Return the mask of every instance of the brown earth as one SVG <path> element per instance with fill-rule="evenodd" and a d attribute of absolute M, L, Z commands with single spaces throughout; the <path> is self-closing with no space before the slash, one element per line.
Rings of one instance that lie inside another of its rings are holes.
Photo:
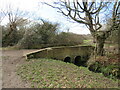
<path fill-rule="evenodd" d="M 22 64 L 25 63 L 25 57 L 23 57 L 24 54 L 35 50 L 3 50 L 2 53 L 2 60 L 1 58 L 2 62 L 2 88 L 30 88 L 30 83 L 26 81 L 21 80 L 20 76 L 17 75 L 16 72 L 17 67 Z"/>

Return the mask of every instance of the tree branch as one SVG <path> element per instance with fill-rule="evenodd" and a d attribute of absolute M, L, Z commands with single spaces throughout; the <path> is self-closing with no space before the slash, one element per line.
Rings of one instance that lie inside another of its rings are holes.
<path fill-rule="evenodd" d="M 90 12 L 90 14 L 94 14 L 101 11 L 104 6 L 103 5 L 102 6 L 103 2 L 101 2 L 98 9 L 96 11 L 92 12 Z"/>

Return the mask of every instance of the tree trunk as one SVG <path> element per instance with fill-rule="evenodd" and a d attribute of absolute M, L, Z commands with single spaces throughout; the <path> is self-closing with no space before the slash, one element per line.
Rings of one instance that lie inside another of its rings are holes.
<path fill-rule="evenodd" d="M 94 39 L 94 43 L 96 43 L 94 55 L 99 56 L 104 56 L 105 52 L 104 54 L 104 46 L 106 38 L 106 34 L 105 36 L 106 33 L 102 31 L 94 32 L 93 31 L 92 33 L 93 29 L 94 28 L 90 27 L 90 30 L 92 35 Z"/>
<path fill-rule="evenodd" d="M 16 35 L 17 37 L 17 31 L 16 24 L 11 24 L 9 29 L 11 30 L 4 36 L 4 40 L 3 43 L 4 41 L 3 46 L 7 47 L 5 46 L 14 46 L 11 44 L 15 44 L 16 40 L 17 40 Z"/>
<path fill-rule="evenodd" d="M 103 56 L 104 54 L 104 48 L 105 38 L 97 37 L 96 40 L 96 49 L 95 54 L 99 56 Z"/>

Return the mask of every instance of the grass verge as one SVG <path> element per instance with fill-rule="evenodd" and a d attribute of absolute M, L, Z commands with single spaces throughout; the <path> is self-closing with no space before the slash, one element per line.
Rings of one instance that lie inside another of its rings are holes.
<path fill-rule="evenodd" d="M 31 87 L 36 88 L 118 88 L 118 81 L 114 81 L 105 77 L 101 74 L 99 73 L 95 73 L 88 70 L 87 68 L 83 67 L 79 67 L 73 64 L 69 63 L 67 63 L 60 61 L 49 59 L 32 59 L 28 61 L 27 64 L 25 64 L 19 67 L 17 71 L 17 74 L 21 76 L 21 78 L 30 82 L 31 83 Z"/>

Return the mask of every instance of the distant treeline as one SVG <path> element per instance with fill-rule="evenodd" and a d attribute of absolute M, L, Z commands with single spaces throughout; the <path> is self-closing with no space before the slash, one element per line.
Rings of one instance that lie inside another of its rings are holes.
<path fill-rule="evenodd" d="M 72 33 L 66 32 L 58 32 L 59 26 L 59 24 L 53 24 L 47 21 L 42 21 L 41 25 L 40 23 L 34 23 L 28 26 L 23 25 L 14 27 L 10 27 L 10 25 L 9 24 L 5 26 L 0 26 L 2 31 L 2 45 L 3 47 L 12 46 L 16 46 L 20 48 L 24 48 L 28 49 L 33 48 L 42 48 L 52 46 L 63 46 L 78 45 L 83 43 L 83 40 L 87 39 L 84 35 L 80 35 Z"/>

